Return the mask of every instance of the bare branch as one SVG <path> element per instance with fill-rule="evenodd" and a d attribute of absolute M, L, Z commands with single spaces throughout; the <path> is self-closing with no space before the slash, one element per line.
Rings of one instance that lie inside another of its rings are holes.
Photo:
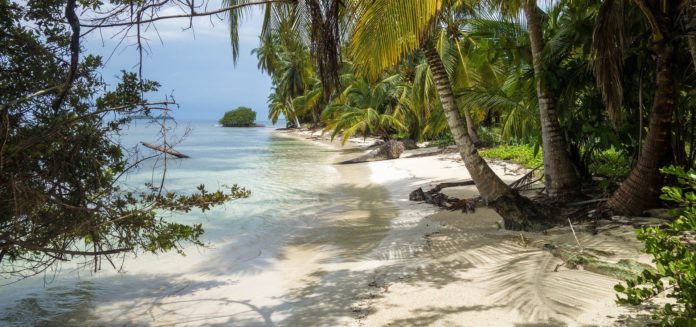
<path fill-rule="evenodd" d="M 174 15 L 162 16 L 154 17 L 147 19 L 135 21 L 111 23 L 89 24 L 81 24 L 82 27 L 97 28 L 103 28 L 125 26 L 141 25 L 155 22 L 160 20 L 184 18 L 203 17 L 226 13 L 231 10 L 255 5 L 275 3 L 295 3 L 297 0 L 266 0 L 250 3 L 240 4 L 223 8 L 217 10 L 204 12 L 197 12 L 192 8 L 189 13 Z"/>

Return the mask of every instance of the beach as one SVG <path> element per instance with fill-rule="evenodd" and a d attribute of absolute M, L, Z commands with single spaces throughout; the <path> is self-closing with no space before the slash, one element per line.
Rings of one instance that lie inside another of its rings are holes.
<path fill-rule="evenodd" d="M 370 171 L 369 182 L 386 188 L 399 213 L 391 222 L 389 232 L 371 256 L 376 262 L 365 262 L 365 267 L 374 266 L 360 273 L 366 276 L 360 287 L 365 289 L 351 306 L 355 316 L 354 326 L 644 326 L 649 320 L 647 314 L 615 304 L 614 286 L 618 279 L 580 269 L 569 269 L 563 266 L 563 261 L 543 249 L 531 245 L 535 240 L 542 239 L 563 244 L 576 244 L 607 253 L 606 260 L 612 262 L 627 258 L 649 263 L 650 259 L 639 251 L 641 246 L 630 226 L 616 226 L 599 233 L 582 232 L 579 225 L 576 240 L 569 228 L 559 227 L 545 234 L 512 232 L 500 229 L 502 218 L 490 208 L 478 208 L 474 213 L 440 210 L 430 205 L 408 201 L 409 192 L 421 187 L 427 190 L 439 183 L 463 180 L 469 177 L 458 153 L 452 152 L 422 157 L 408 157 L 428 150 L 407 150 L 400 159 L 370 162 L 351 166 L 366 166 Z M 490 162 L 493 169 L 509 184 L 527 171 L 516 165 L 503 162 Z M 462 198 L 476 197 L 477 193 L 474 185 L 445 189 L 446 194 Z M 305 131 L 291 133 L 295 136 L 323 143 L 329 142 L 326 136 Z M 349 146 L 367 146 L 361 139 L 353 139 Z"/>
<path fill-rule="evenodd" d="M 546 241 L 604 251 L 609 262 L 627 258 L 648 262 L 630 226 L 614 226 L 594 235 L 576 225 L 577 241 L 568 227 L 560 226 L 544 234 L 511 232 L 500 229 L 501 219 L 491 208 L 479 207 L 472 213 L 443 210 L 426 203 L 409 201 L 409 193 L 420 187 L 427 190 L 439 183 L 465 180 L 469 177 L 456 151 L 428 147 L 405 151 L 399 159 L 344 165 L 336 163 L 362 155 L 376 139 L 350 138 L 345 146 L 318 132 L 263 129 L 227 129 L 199 123 L 189 139 L 177 149 L 193 157 L 170 165 L 168 188 L 186 190 L 202 182 L 212 186 L 229 180 L 252 186 L 252 197 L 201 215 L 197 213 L 172 217 L 177 221 L 205 224 L 206 246 L 185 248 L 186 257 L 173 253 L 128 257 L 116 271 L 107 265 L 97 272 L 86 271 L 78 262 L 66 262 L 55 275 L 36 276 L 5 287 L 0 299 L 3 312 L 0 322 L 9 326 L 471 326 L 645 326 L 645 314 L 639 315 L 615 304 L 613 286 L 619 279 L 563 266 L 562 261 L 538 245 Z M 489 164 L 508 183 L 515 181 L 527 171 L 514 164 L 497 161 Z M 445 188 L 445 194 L 463 199 L 477 196 L 475 186 Z M 145 170 L 131 177 L 131 184 L 143 183 L 152 172 Z M 148 129 L 131 130 L 131 141 L 147 139 Z"/>

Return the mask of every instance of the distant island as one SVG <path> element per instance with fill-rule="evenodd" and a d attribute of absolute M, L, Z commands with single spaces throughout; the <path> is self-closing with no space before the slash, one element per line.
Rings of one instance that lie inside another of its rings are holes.
<path fill-rule="evenodd" d="M 263 125 L 259 125 L 255 123 L 256 117 L 256 112 L 250 108 L 241 106 L 233 110 L 226 112 L 224 116 L 218 122 L 224 127 L 263 127 Z"/>

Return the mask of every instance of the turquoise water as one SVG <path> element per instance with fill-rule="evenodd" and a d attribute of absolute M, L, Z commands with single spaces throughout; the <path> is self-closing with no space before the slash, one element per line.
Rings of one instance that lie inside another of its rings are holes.
<path fill-rule="evenodd" d="M 378 188 L 358 190 L 334 184 L 338 177 L 336 169 L 330 164 L 337 151 L 330 148 L 275 135 L 272 128 L 246 128 L 242 129 L 217 127 L 214 122 L 179 123 L 173 134 L 183 135 L 188 127 L 192 131 L 174 148 L 192 158 L 168 160 L 165 187 L 169 191 L 186 192 L 203 183 L 211 190 L 234 183 L 252 190 L 251 198 L 234 201 L 205 213 L 196 212 L 169 216 L 174 221 L 204 224 L 206 248 L 187 248 L 187 257 L 171 254 L 157 256 L 143 255 L 116 263 L 123 271 L 117 272 L 104 262 L 100 273 L 94 274 L 83 267 L 81 261 L 68 262 L 50 272 L 0 288 L 0 326 L 90 326 L 98 317 L 94 308 L 108 306 L 112 303 L 132 300 L 134 308 L 140 305 L 137 299 L 155 297 L 161 293 L 180 288 L 193 292 L 192 286 L 172 284 L 170 276 L 180 276 L 193 271 L 213 276 L 233 274 L 249 274 L 264 269 L 265 260 L 258 259 L 261 254 L 294 242 L 330 244 L 339 249 L 344 261 L 369 252 L 386 232 L 387 221 L 393 216 L 386 191 Z M 158 182 L 162 171 L 162 161 L 150 159 L 124 180 L 124 187 L 135 189 L 148 182 Z M 140 122 L 124 131 L 121 143 L 132 146 L 142 141 L 158 144 L 158 126 Z M 359 222 L 363 238 L 354 237 L 347 222 L 336 226 L 326 224 L 326 217 L 335 217 L 356 208 L 370 213 Z M 141 148 L 143 155 L 152 154 L 149 149 Z M 264 253 L 264 258 L 273 258 L 275 253 Z M 253 259 L 253 266 L 241 264 Z M 130 310 L 120 307 L 115 312 Z M 215 286 L 203 283 L 202 288 Z"/>

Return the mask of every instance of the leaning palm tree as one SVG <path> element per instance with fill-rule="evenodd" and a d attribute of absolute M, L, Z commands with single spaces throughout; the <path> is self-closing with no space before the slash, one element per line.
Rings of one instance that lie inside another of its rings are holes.
<path fill-rule="evenodd" d="M 452 89 L 452 85 L 440 55 L 436 49 L 433 35 L 438 28 L 443 8 L 452 8 L 462 6 L 460 1 L 386 0 L 360 1 L 356 0 L 349 4 L 350 10 L 358 15 L 349 46 L 349 51 L 359 72 L 373 79 L 377 78 L 381 72 L 397 63 L 401 57 L 418 49 L 423 51 L 432 74 L 449 127 L 466 167 L 482 197 L 489 201 L 495 201 L 496 208 L 504 219 L 506 228 L 530 228 L 539 227 L 534 220 L 543 217 L 529 200 L 518 195 L 501 180 L 479 154 L 467 132 L 465 121 L 461 117 Z"/>
<path fill-rule="evenodd" d="M 598 14 L 593 44 L 596 78 L 611 117 L 618 121 L 623 99 L 623 92 L 621 80 L 621 72 L 625 42 L 625 19 L 637 16 L 628 14 L 636 10 L 649 28 L 650 41 L 655 63 L 655 90 L 650 117 L 649 129 L 642 146 L 638 160 L 628 177 L 613 194 L 608 202 L 609 207 L 616 213 L 629 214 L 638 214 L 656 202 L 663 180 L 659 170 L 666 160 L 671 144 L 671 133 L 672 117 L 677 97 L 673 64 L 677 57 L 677 50 L 689 48 L 678 44 L 684 40 L 680 35 L 687 35 L 679 21 L 692 4 L 687 0 L 660 1 L 642 0 L 629 1 L 621 0 L 605 0 Z M 636 35 L 643 35 L 643 31 L 636 31 Z"/>

